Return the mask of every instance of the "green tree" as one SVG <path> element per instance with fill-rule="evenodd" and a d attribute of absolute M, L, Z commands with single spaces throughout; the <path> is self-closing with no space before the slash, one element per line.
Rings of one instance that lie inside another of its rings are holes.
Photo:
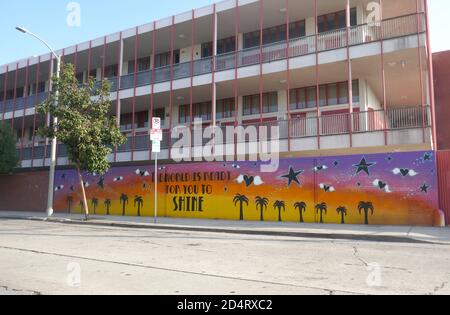
<path fill-rule="evenodd" d="M 374 207 L 372 203 L 373 202 L 367 202 L 361 201 L 358 206 L 359 214 L 361 215 L 363 211 L 364 213 L 365 221 L 364 225 L 369 225 L 369 211 L 373 217 L 375 209 Z"/>
<path fill-rule="evenodd" d="M 259 197 L 258 195 L 255 200 L 257 211 L 260 211 L 260 219 L 263 223 L 264 219 L 264 210 L 268 210 L 267 209 L 269 202 L 268 198 Z"/>
<path fill-rule="evenodd" d="M 341 224 L 345 224 L 345 218 L 347 215 L 347 208 L 343 206 L 341 206 L 336 209 L 336 210 L 339 216 L 340 214 L 341 218 Z"/>
<path fill-rule="evenodd" d="M 53 77 L 54 87 L 50 98 L 36 109 L 41 114 L 59 118 L 56 126 L 43 127 L 39 128 L 39 135 L 50 138 L 57 137 L 60 142 L 66 146 L 69 160 L 75 167 L 78 173 L 79 181 L 82 192 L 85 216 L 88 220 L 89 212 L 83 180 L 82 171 L 103 175 L 110 167 L 107 157 L 112 151 L 112 147 L 123 144 L 125 140 L 118 127 L 116 118 L 107 116 L 110 110 L 110 83 L 104 79 L 98 88 L 91 77 L 86 85 L 80 86 L 74 72 L 74 66 L 70 64 L 63 64 L 60 78 Z M 56 91 L 59 91 L 58 106 L 53 106 L 56 96 Z"/>
<path fill-rule="evenodd" d="M 300 218 L 300 223 L 304 223 L 303 213 L 306 212 L 307 206 L 305 202 L 297 202 L 294 204 L 294 208 L 298 210 L 299 210 Z"/>
<path fill-rule="evenodd" d="M 16 144 L 12 130 L 10 125 L 2 123 L 0 126 L 0 173 L 8 173 L 12 171 L 18 164 L 18 159 L 16 149 Z"/>
<path fill-rule="evenodd" d="M 106 199 L 104 202 L 104 203 L 106 210 L 106 215 L 110 215 L 110 208 L 112 204 L 112 203 L 111 199 Z"/>
<path fill-rule="evenodd" d="M 316 213 L 320 213 L 320 223 L 322 224 L 324 223 L 323 216 L 324 213 L 327 214 L 327 209 L 328 211 L 327 204 L 324 202 L 321 203 L 316 205 L 315 210 L 316 208 Z"/>
<path fill-rule="evenodd" d="M 236 207 L 239 202 L 240 208 L 240 221 L 243 221 L 244 219 L 244 204 L 249 205 L 249 200 L 246 196 L 239 194 L 238 194 L 234 197 L 233 202 Z"/>
<path fill-rule="evenodd" d="M 286 206 L 284 201 L 276 201 L 273 206 L 274 208 L 278 210 L 279 217 L 278 220 L 280 222 L 282 222 L 282 218 L 281 214 L 282 210 L 284 211 L 286 210 Z"/>
<path fill-rule="evenodd" d="M 134 207 L 136 208 L 137 206 L 137 212 L 138 210 L 137 214 L 139 218 L 141 215 L 141 209 L 144 205 L 144 201 L 142 196 L 135 196 L 134 203 Z"/>

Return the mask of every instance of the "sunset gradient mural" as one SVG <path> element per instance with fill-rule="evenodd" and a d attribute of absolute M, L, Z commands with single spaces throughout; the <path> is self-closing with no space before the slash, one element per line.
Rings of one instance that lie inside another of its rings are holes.
<path fill-rule="evenodd" d="M 281 160 L 278 171 L 274 173 L 260 173 L 260 162 L 219 162 L 163 165 L 159 170 L 158 201 L 158 215 L 166 217 L 264 221 L 303 222 L 307 223 L 424 225 L 433 226 L 438 209 L 438 195 L 435 157 L 433 152 L 413 152 L 409 153 L 378 154 L 312 158 L 286 158 Z M 84 178 L 91 214 L 111 215 L 142 216 L 154 216 L 154 165 L 150 163 L 145 166 L 113 167 L 106 175 L 85 174 Z M 61 170 L 56 173 L 55 186 L 55 205 L 58 212 L 81 213 L 81 193 L 76 174 L 74 170 Z"/>

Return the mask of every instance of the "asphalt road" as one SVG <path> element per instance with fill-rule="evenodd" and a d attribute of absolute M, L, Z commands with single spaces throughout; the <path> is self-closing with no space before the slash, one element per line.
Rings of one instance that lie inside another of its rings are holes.
<path fill-rule="evenodd" d="M 188 294 L 192 295 L 211 294 L 389 294 L 450 294 L 450 246 L 443 245 L 336 241 L 307 238 L 239 235 L 234 234 L 130 229 L 72 225 L 20 220 L 0 220 L 0 294 Z"/>

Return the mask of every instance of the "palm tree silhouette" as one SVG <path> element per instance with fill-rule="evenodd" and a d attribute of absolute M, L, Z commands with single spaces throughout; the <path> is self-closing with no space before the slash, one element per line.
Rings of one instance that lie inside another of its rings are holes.
<path fill-rule="evenodd" d="M 281 222 L 282 222 L 281 212 L 282 210 L 285 211 L 286 209 L 285 202 L 283 201 L 278 201 L 278 200 L 273 204 L 274 209 L 278 210 L 278 221 Z"/>
<path fill-rule="evenodd" d="M 268 198 L 259 197 L 258 195 L 255 200 L 257 210 L 257 212 L 259 207 L 260 214 L 260 218 L 261 222 L 264 221 L 264 210 L 267 210 L 268 205 L 269 201 Z"/>
<path fill-rule="evenodd" d="M 359 213 L 361 216 L 362 212 L 363 211 L 364 211 L 365 221 L 365 225 L 369 225 L 369 211 L 373 217 L 375 209 L 372 203 L 373 202 L 365 202 L 361 201 L 358 206 Z"/>
<path fill-rule="evenodd" d="M 144 205 L 143 197 L 141 196 L 135 196 L 134 201 L 134 207 L 136 208 L 137 205 L 137 209 L 138 213 L 137 214 L 139 218 L 141 215 L 141 207 L 145 206 Z"/>
<path fill-rule="evenodd" d="M 347 208 L 343 206 L 341 206 L 336 209 L 337 213 L 341 216 L 341 224 L 345 224 L 345 218 L 347 215 Z"/>
<path fill-rule="evenodd" d="M 238 202 L 239 203 L 240 211 L 240 221 L 243 221 L 244 219 L 244 204 L 249 205 L 249 200 L 246 196 L 239 194 L 238 194 L 233 198 L 234 206 L 237 206 Z"/>
<path fill-rule="evenodd" d="M 323 213 L 327 214 L 327 204 L 324 202 L 320 203 L 322 204 L 317 204 L 315 208 L 316 209 L 316 213 L 319 213 L 320 211 L 320 223 L 322 224 L 324 223 L 323 218 Z"/>
<path fill-rule="evenodd" d="M 110 199 L 106 199 L 104 202 L 104 203 L 106 210 L 106 214 L 109 215 L 110 215 L 110 208 L 112 204 L 112 201 Z"/>
<path fill-rule="evenodd" d="M 300 216 L 300 223 L 304 223 L 303 213 L 307 211 L 306 210 L 307 206 L 305 202 L 297 202 L 294 204 L 294 208 L 299 210 Z"/>
<path fill-rule="evenodd" d="M 126 205 L 128 205 L 129 199 L 129 198 L 126 194 L 122 193 L 120 198 L 120 202 L 122 205 L 122 216 L 125 216 L 126 212 Z"/>
<path fill-rule="evenodd" d="M 73 201 L 73 197 L 72 196 L 68 196 L 66 200 L 67 201 L 68 211 L 69 215 L 71 213 L 71 209 Z"/>
<path fill-rule="evenodd" d="M 91 203 L 93 207 L 93 212 L 95 216 L 96 213 L 96 209 L 98 205 L 99 200 L 98 199 L 94 197 L 91 201 Z"/>

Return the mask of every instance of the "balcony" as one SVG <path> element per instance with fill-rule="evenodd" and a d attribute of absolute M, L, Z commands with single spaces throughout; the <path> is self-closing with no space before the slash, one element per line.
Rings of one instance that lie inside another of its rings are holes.
<path fill-rule="evenodd" d="M 380 22 L 358 25 L 350 28 L 347 41 L 347 28 L 322 33 L 317 36 L 317 45 L 315 35 L 294 39 L 288 42 L 284 41 L 263 46 L 261 55 L 260 47 L 253 48 L 216 56 L 215 61 L 215 71 L 217 72 L 234 69 L 237 64 L 238 68 L 276 61 L 286 59 L 286 57 L 293 58 L 315 53 L 368 43 L 400 37 L 424 32 L 426 30 L 424 14 L 414 14 L 385 20 Z M 173 65 L 173 80 L 212 73 L 212 58 L 209 57 L 190 62 Z M 171 80 L 171 66 L 154 69 L 154 83 L 166 82 Z M 136 87 L 145 86 L 152 83 L 152 69 L 136 73 Z M 134 88 L 135 74 L 130 74 L 121 77 L 120 90 Z M 118 81 L 115 77 L 112 81 Z"/>
<path fill-rule="evenodd" d="M 430 133 L 431 123 L 430 106 L 405 107 L 393 108 L 385 110 L 375 110 L 342 114 L 325 115 L 318 117 L 297 118 L 263 123 L 265 127 L 279 126 L 279 143 L 291 141 L 291 151 L 297 151 L 308 150 L 307 143 L 316 141 L 320 138 L 322 142 L 322 148 L 327 148 L 327 143 L 339 142 L 340 136 L 348 139 L 350 134 L 354 140 L 353 147 L 381 146 L 385 144 L 385 135 L 389 145 L 431 144 L 431 137 Z M 139 134 L 134 137 L 134 150 L 132 137 L 127 138 L 126 143 L 118 147 L 117 154 L 133 152 L 149 152 L 151 144 L 147 134 Z M 33 147 L 24 147 L 22 153 L 22 160 L 39 160 L 44 158 L 44 151 L 47 160 L 50 156 L 50 146 L 45 150 L 44 145 Z M 171 131 L 165 131 L 161 145 L 162 150 L 168 150 L 175 139 L 171 141 Z M 58 158 L 67 158 L 67 152 L 64 145 L 58 144 Z M 225 144 L 242 143 L 246 142 L 235 138 L 235 141 L 229 141 Z M 250 126 L 259 127 L 261 123 L 242 126 L 245 128 Z M 211 139 L 205 139 L 201 142 L 205 145 Z M 289 151 L 281 146 L 281 152 Z M 224 134 L 227 127 L 221 127 Z M 258 133 L 258 140 L 263 139 Z M 20 148 L 17 155 L 20 156 Z M 270 140 L 270 129 L 268 136 Z"/>
<path fill-rule="evenodd" d="M 249 66 L 286 59 L 286 57 L 293 58 L 321 52 L 374 42 L 384 39 L 391 39 L 424 32 L 426 27 L 424 14 L 412 14 L 382 21 L 350 27 L 347 42 L 347 29 L 341 29 L 319 34 L 316 41 L 316 36 L 308 36 L 291 40 L 288 43 L 284 41 L 263 46 L 261 55 L 260 47 L 253 48 L 216 56 L 215 61 L 215 71 L 218 72 Z M 189 62 L 172 65 L 173 69 L 169 66 L 158 68 L 153 71 L 148 70 L 132 74 L 120 77 L 120 90 L 124 90 L 144 86 L 170 81 L 171 77 L 175 80 L 212 73 L 213 58 L 209 57 Z M 25 98 L 17 98 L 14 105 L 13 99 L 0 102 L 0 107 L 5 113 L 23 109 L 25 104 Z M 27 108 L 31 108 L 46 99 L 48 93 L 40 93 L 37 97 L 29 96 L 27 100 Z M 117 91 L 118 83 L 118 78 L 107 78 L 111 83 L 111 92 Z"/>
<path fill-rule="evenodd" d="M 4 113 L 20 110 L 24 110 L 26 102 L 27 108 L 31 108 L 35 107 L 36 104 L 39 104 L 46 100 L 48 96 L 48 92 L 43 92 L 36 95 L 33 95 L 29 96 L 25 99 L 24 97 L 13 99 L 9 99 L 4 102 L 0 102 L 0 110 L 3 110 Z"/>

